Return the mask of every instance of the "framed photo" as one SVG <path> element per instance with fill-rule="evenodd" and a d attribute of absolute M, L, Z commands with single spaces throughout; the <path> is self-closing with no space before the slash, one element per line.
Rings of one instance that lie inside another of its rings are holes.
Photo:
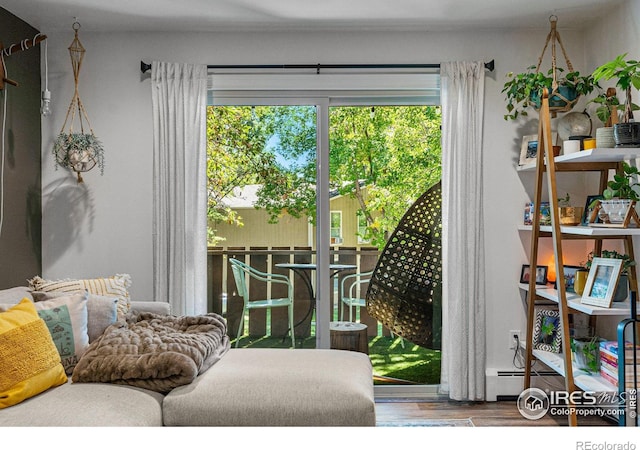
<path fill-rule="evenodd" d="M 523 136 L 523 138 L 520 155 L 519 161 L 519 165 L 524 165 L 536 162 L 538 146 L 538 134 L 534 135 L 527 135 Z M 558 137 L 557 132 L 552 132 L 552 141 L 551 146 L 556 145 Z M 553 154 L 553 149 L 547 149 L 547 154 Z"/>
<path fill-rule="evenodd" d="M 578 270 L 583 268 L 580 266 L 564 265 L 563 268 L 565 283 L 565 288 L 566 292 L 570 293 L 574 293 L 575 291 L 574 289 L 575 275 Z"/>
<path fill-rule="evenodd" d="M 533 335 L 533 348 L 536 349 L 555 353 L 559 353 L 561 349 L 562 339 L 560 315 L 557 310 L 551 310 L 537 309 Z"/>
<path fill-rule="evenodd" d="M 589 226 L 589 219 L 594 208 L 590 206 L 597 200 L 602 200 L 604 199 L 603 195 L 591 195 L 587 197 L 585 205 L 582 219 L 580 225 L 583 226 Z M 595 223 L 602 223 L 601 219 L 597 218 Z"/>
<path fill-rule="evenodd" d="M 547 277 L 548 273 L 548 266 L 536 266 L 536 285 L 546 285 L 548 281 Z M 528 284 L 531 276 L 530 265 L 522 265 L 521 273 L 520 278 L 520 283 Z"/>
<path fill-rule="evenodd" d="M 593 259 L 581 301 L 584 304 L 609 308 L 618 282 L 623 261 L 620 259 L 595 257 Z"/>

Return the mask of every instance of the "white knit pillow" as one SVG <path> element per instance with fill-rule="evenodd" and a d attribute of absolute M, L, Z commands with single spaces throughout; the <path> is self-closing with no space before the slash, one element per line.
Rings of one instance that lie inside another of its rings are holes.
<path fill-rule="evenodd" d="M 130 295 L 128 289 L 131 285 L 131 277 L 127 274 L 119 274 L 109 277 L 90 279 L 75 279 L 49 280 L 43 279 L 37 276 L 28 281 L 32 291 L 76 293 L 86 291 L 91 294 L 114 297 L 119 297 L 118 304 L 118 317 L 123 319 L 130 309 Z"/>

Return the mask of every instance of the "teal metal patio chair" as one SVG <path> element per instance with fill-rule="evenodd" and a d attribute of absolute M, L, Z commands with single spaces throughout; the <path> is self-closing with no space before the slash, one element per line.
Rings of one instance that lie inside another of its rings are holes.
<path fill-rule="evenodd" d="M 276 307 L 287 307 L 288 311 L 288 319 L 292 345 L 295 349 L 294 319 L 293 302 L 293 287 L 288 277 L 284 275 L 261 272 L 247 264 L 231 257 L 229 261 L 231 265 L 237 290 L 237 294 L 243 298 L 244 304 L 242 314 L 240 320 L 236 341 L 236 349 L 239 345 L 240 338 L 243 334 L 244 318 L 247 312 L 252 309 L 268 309 Z M 282 298 L 252 299 L 249 298 L 249 290 L 247 281 L 251 279 L 265 283 L 278 284 L 282 284 L 287 286 L 287 296 Z"/>

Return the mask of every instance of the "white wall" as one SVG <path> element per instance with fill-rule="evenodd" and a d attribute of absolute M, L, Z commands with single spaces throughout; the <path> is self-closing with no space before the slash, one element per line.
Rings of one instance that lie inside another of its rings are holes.
<path fill-rule="evenodd" d="M 139 61 L 165 60 L 177 62 L 247 64 L 274 63 L 410 63 L 450 60 L 496 60 L 496 71 L 487 73 L 484 132 L 485 220 L 487 259 L 487 367 L 510 370 L 512 355 L 507 349 L 506 336 L 509 329 L 524 329 L 524 310 L 517 285 L 521 264 L 527 262 L 528 237 L 521 236 L 515 228 L 522 220 L 523 207 L 533 189 L 533 179 L 515 172 L 522 135 L 537 132 L 537 124 L 510 123 L 503 120 L 504 102 L 501 90 L 506 72 L 523 70 L 537 61 L 549 28 L 545 21 L 539 29 L 514 31 L 376 33 L 372 32 L 172 33 L 138 33 L 120 34 L 94 33 L 83 27 L 79 36 L 87 51 L 80 78 L 80 93 L 96 134 L 102 141 L 106 150 L 106 169 L 103 177 L 97 169 L 85 175 L 85 185 L 78 186 L 73 176 L 61 169 L 55 170 L 50 150 L 53 138 L 60 131 L 72 93 L 73 83 L 67 48 L 73 37 L 72 32 L 49 35 L 49 68 L 54 114 L 43 122 L 43 275 L 50 278 L 106 275 L 116 273 L 130 273 L 133 279 L 132 294 L 134 299 L 149 299 L 152 292 L 152 129 L 150 83 L 139 71 Z M 584 69 L 583 34 L 577 30 L 561 30 L 562 38 L 576 69 Z M 470 226 L 474 224 L 474 217 L 462 217 Z"/>

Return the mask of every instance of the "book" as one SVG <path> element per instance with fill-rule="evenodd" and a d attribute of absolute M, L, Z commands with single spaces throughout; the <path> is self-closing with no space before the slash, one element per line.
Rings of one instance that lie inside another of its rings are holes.
<path fill-rule="evenodd" d="M 618 360 L 618 345 L 617 341 L 602 341 L 599 348 L 601 356 L 608 357 L 616 361 Z M 626 343 L 625 348 L 625 361 L 628 363 L 634 363 L 634 356 L 633 347 L 630 343 Z M 640 359 L 640 345 L 636 345 L 636 357 Z"/>
<path fill-rule="evenodd" d="M 613 386 L 618 387 L 619 385 L 617 372 L 612 373 L 607 369 L 601 366 L 600 373 L 601 377 L 606 381 L 613 385 Z M 633 378 L 626 375 L 625 378 L 625 386 L 628 388 L 635 388 L 637 387 L 634 382 Z"/>
<path fill-rule="evenodd" d="M 600 375 L 607 381 L 617 387 L 619 385 L 618 370 L 612 370 L 605 366 L 601 365 L 600 370 Z M 634 375 L 632 370 L 627 370 L 625 373 L 625 383 L 626 387 L 638 387 L 634 380 Z M 628 369 L 632 369 L 631 365 Z M 640 375 L 640 371 L 638 371 L 638 375 Z"/>
<path fill-rule="evenodd" d="M 614 355 L 604 350 L 600 350 L 599 354 L 600 358 L 600 361 L 603 362 L 607 363 L 615 367 L 617 367 L 618 364 L 617 355 Z"/>

